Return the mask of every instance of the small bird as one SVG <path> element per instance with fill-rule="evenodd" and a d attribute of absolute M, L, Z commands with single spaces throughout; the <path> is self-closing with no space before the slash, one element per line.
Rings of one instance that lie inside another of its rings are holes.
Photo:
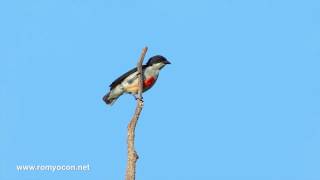
<path fill-rule="evenodd" d="M 122 75 L 111 83 L 110 86 L 110 90 L 103 98 L 104 102 L 107 104 L 112 105 L 122 94 L 126 93 L 134 95 L 137 99 L 138 90 L 139 90 L 138 82 L 139 82 L 137 74 L 138 74 L 137 69 L 138 68 L 134 68 Z M 143 83 L 143 92 L 147 91 L 148 90 L 154 85 L 157 80 L 159 73 L 162 68 L 168 64 L 171 64 L 166 58 L 160 55 L 156 55 L 156 56 L 151 57 L 145 65 L 142 65 Z"/>

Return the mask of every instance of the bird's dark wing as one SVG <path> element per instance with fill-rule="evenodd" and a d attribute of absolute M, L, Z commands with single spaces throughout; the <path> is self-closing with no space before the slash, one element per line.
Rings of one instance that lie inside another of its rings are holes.
<path fill-rule="evenodd" d="M 110 89 L 112 89 L 122 82 L 123 80 L 133 73 L 137 71 L 137 67 L 136 67 L 132 69 L 127 72 L 119 77 L 115 80 L 109 85 L 110 87 Z M 147 65 L 142 65 L 142 69 L 144 70 L 145 69 Z"/>

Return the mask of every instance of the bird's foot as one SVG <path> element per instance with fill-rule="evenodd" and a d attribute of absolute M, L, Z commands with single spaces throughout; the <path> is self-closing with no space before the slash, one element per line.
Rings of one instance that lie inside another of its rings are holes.
<path fill-rule="evenodd" d="M 139 99 L 138 95 L 137 94 L 133 94 L 133 95 L 135 99 L 135 100 Z"/>
<path fill-rule="evenodd" d="M 139 100 L 143 102 L 144 102 L 143 97 L 140 98 L 138 95 L 139 94 L 134 94 L 134 96 L 135 100 Z"/>

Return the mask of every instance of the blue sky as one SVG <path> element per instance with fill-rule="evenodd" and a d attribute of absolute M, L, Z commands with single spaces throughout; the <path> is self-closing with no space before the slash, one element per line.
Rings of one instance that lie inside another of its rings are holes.
<path fill-rule="evenodd" d="M 23 1 L 0 1 L 0 147 L 0 179 L 7 180 L 119 179 L 124 178 L 126 162 L 126 128 L 135 108 L 135 99 L 126 94 L 111 107 L 105 105 L 101 99 L 114 79 L 135 65 L 142 49 L 146 44 L 149 48 L 147 58 L 156 54 L 163 54 L 172 64 L 164 69 L 153 89 L 144 94 L 145 105 L 136 130 L 136 148 L 140 156 L 137 166 L 137 180 L 217 179 L 224 180 L 311 180 L 320 179 L 320 70 L 320 2 L 315 0 L 241 0 L 156 1 L 152 0 L 66 0 L 44 1 L 37 0 Z M 65 164 L 90 164 L 90 172 L 18 172 L 15 167 L 20 164 L 60 165 Z"/>

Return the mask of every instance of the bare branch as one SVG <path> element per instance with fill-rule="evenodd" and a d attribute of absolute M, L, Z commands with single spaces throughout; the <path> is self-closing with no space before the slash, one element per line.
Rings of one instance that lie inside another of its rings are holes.
<path fill-rule="evenodd" d="M 136 164 L 137 158 L 138 160 L 138 155 L 136 151 L 135 150 L 134 144 L 135 134 L 135 128 L 141 112 L 143 107 L 143 101 L 142 97 L 143 85 L 142 64 L 146 53 L 148 49 L 147 47 L 143 48 L 143 49 L 137 64 L 138 75 L 139 81 L 139 88 L 138 93 L 137 104 L 134 115 L 133 116 L 128 126 L 128 138 L 127 136 L 128 153 L 127 166 L 125 180 L 135 180 Z"/>

